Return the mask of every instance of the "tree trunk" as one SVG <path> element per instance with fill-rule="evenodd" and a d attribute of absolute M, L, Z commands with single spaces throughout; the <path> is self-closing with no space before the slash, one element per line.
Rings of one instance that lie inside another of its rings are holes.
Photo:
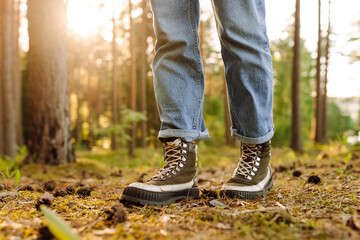
<path fill-rule="evenodd" d="M 100 124 L 100 119 L 103 112 L 104 107 L 103 106 L 103 81 L 105 80 L 104 75 L 105 73 L 103 68 L 103 63 L 102 63 L 97 70 L 98 70 L 97 75 L 98 75 L 97 80 L 97 92 L 96 97 L 97 95 L 96 108 L 96 123 L 97 127 L 101 127 Z"/>
<path fill-rule="evenodd" d="M 86 95 L 88 110 L 87 120 L 89 128 L 88 127 L 87 146 L 90 151 L 93 145 L 93 139 L 94 135 L 93 130 L 93 120 L 94 106 L 94 102 L 93 98 L 94 94 L 92 84 L 93 71 L 94 67 L 93 62 L 89 59 L 88 58 L 87 65 L 87 74 L 88 72 L 87 79 L 87 91 Z"/>
<path fill-rule="evenodd" d="M 130 32 L 130 48 L 131 56 L 130 77 L 130 109 L 134 111 L 136 111 L 136 72 L 135 53 L 135 46 L 134 31 L 133 20 L 131 16 L 132 10 L 132 5 L 131 0 L 129 0 L 129 10 Z M 130 135 L 131 139 L 129 145 L 129 155 L 133 157 L 134 155 L 135 157 L 136 136 L 136 123 L 132 121 L 131 126 Z"/>
<path fill-rule="evenodd" d="M 146 85 L 147 87 L 146 80 L 147 66 L 146 55 L 146 51 L 147 29 L 147 6 L 146 4 L 147 0 L 142 0 L 142 6 L 143 12 L 142 16 L 141 33 L 141 62 L 140 83 L 140 104 L 141 112 L 146 115 Z M 142 120 L 141 123 L 141 145 L 142 147 L 146 147 L 147 130 L 147 120 Z"/>
<path fill-rule="evenodd" d="M 321 61 L 320 63 L 321 58 L 322 46 L 321 25 L 321 0 L 318 0 L 318 39 L 317 54 L 316 75 L 316 84 L 315 88 L 316 92 L 315 105 L 314 103 L 315 109 L 315 116 L 313 130 L 314 128 L 314 139 L 315 143 L 321 143 L 321 132 L 322 114 L 322 109 L 321 111 L 322 103 L 322 99 L 321 78 Z"/>
<path fill-rule="evenodd" d="M 123 122 L 123 118 L 122 114 L 123 108 L 123 98 L 122 94 L 123 88 L 122 86 L 125 79 L 125 72 L 127 67 L 123 65 L 126 65 L 124 64 L 120 64 L 118 74 L 118 94 L 117 98 L 118 104 L 117 103 L 118 109 L 118 121 L 121 125 Z M 123 149 L 124 149 L 125 145 L 126 142 L 122 140 L 120 142 L 120 148 Z M 124 138 L 123 134 L 119 136 L 122 138 Z M 123 63 L 125 62 L 124 60 Z"/>
<path fill-rule="evenodd" d="M 3 38 L 5 34 L 5 22 L 4 18 L 5 14 L 5 10 L 4 1 L 0 1 L 0 156 L 4 154 L 4 122 L 3 101 L 3 92 L 4 72 L 4 65 L 5 59 L 4 52 L 6 48 L 5 47 L 4 43 Z"/>
<path fill-rule="evenodd" d="M 77 68 L 77 69 L 75 77 L 74 76 L 75 82 L 75 90 L 77 102 L 76 114 L 75 131 L 75 139 L 76 145 L 77 147 L 81 146 L 82 142 L 82 118 L 80 109 L 81 109 L 82 104 L 82 100 L 80 95 L 81 91 L 81 85 L 80 81 L 81 73 L 81 66 L 77 64 L 80 61 L 76 60 L 75 68 L 76 66 Z M 77 55 L 75 58 L 77 59 Z"/>
<path fill-rule="evenodd" d="M 29 152 L 26 162 L 32 162 L 44 164 L 51 164 L 55 165 L 69 163 L 75 161 L 75 157 L 71 139 L 69 111 L 69 105 L 66 56 L 66 13 L 65 5 L 63 0 L 28 0 L 28 19 L 29 41 L 28 65 L 29 67 L 28 77 L 29 83 L 29 97 L 28 101 L 29 113 L 29 138 L 28 142 Z"/>
<path fill-rule="evenodd" d="M 293 60 L 292 83 L 292 116 L 291 139 L 291 147 L 294 151 L 301 152 L 302 150 L 302 137 L 301 118 L 301 114 L 300 91 L 300 62 L 301 64 L 300 51 L 300 0 L 296 0 L 295 21 L 294 47 L 293 48 Z"/>
<path fill-rule="evenodd" d="M 113 28 L 112 49 L 112 120 L 113 126 L 119 125 L 118 124 L 118 113 L 117 100 L 118 102 L 117 95 L 117 86 L 116 75 L 117 61 L 116 40 L 116 25 L 114 13 L 114 9 L 113 8 L 113 13 L 112 20 Z M 117 134 L 114 132 L 112 132 L 111 137 L 111 144 L 112 150 L 116 150 L 118 149 L 117 138 Z M 113 5 L 114 7 L 114 3 L 113 1 Z"/>
<path fill-rule="evenodd" d="M 8 156 L 14 158 L 16 154 L 16 132 L 17 115 L 16 113 L 17 107 L 15 102 L 16 98 L 16 91 L 14 82 L 19 75 L 14 73 L 15 68 L 13 67 L 15 54 L 14 53 L 14 47 L 16 49 L 17 39 L 14 39 L 14 1 L 10 0 L 2 0 L 0 10 L 1 26 L 0 24 L 1 33 L 0 37 L 1 41 L 1 57 L 0 62 L 1 68 L 0 83 L 2 92 L 0 92 L 1 104 L 2 112 L 1 116 L 2 128 L 0 133 L 2 137 L 0 144 L 2 146 L 2 150 L 0 153 Z"/>
<path fill-rule="evenodd" d="M 19 8 L 20 6 L 20 0 L 16 0 L 14 3 L 14 18 L 13 22 L 14 24 L 12 29 L 13 31 L 13 44 L 14 42 L 13 51 L 13 62 L 12 66 L 13 68 L 13 84 L 14 82 L 13 89 L 14 94 L 15 114 L 15 118 L 16 124 L 15 122 L 16 134 L 16 146 L 23 146 L 23 134 L 22 123 L 22 119 L 21 96 L 22 83 L 21 74 L 21 65 L 19 47 L 18 39 L 19 39 L 20 14 Z"/>
<path fill-rule="evenodd" d="M 323 97 L 322 102 L 322 122 L 321 126 L 322 126 L 321 142 L 326 145 L 327 139 L 327 92 L 328 72 L 329 57 L 330 41 L 331 28 L 330 17 L 330 12 L 331 0 L 329 0 L 328 11 L 328 26 L 326 39 L 325 54 L 325 60 L 326 58 L 325 64 L 324 85 L 324 89 L 322 97 Z"/>

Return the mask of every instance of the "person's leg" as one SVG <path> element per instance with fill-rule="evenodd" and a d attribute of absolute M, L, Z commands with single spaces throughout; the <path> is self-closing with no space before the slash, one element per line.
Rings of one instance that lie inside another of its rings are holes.
<path fill-rule="evenodd" d="M 232 132 L 235 137 L 242 142 L 253 144 L 263 143 L 271 139 L 274 133 L 272 109 L 273 103 L 273 90 L 272 63 L 268 39 L 266 33 L 264 0 L 213 0 L 213 7 L 219 35 L 221 42 L 221 46 L 222 54 L 225 66 L 225 74 L 228 91 L 230 110 L 232 122 Z"/>
<path fill-rule="evenodd" d="M 225 68 L 225 75 L 228 92 L 233 134 L 241 143 L 241 154 L 239 163 L 232 177 L 224 186 L 222 193 L 230 197 L 236 196 L 251 199 L 263 196 L 272 186 L 272 172 L 269 165 L 270 157 L 270 140 L 274 133 L 272 110 L 273 102 L 273 92 L 272 63 L 268 39 L 266 34 L 265 17 L 265 5 L 264 0 L 212 0 L 218 31 Z"/>
<path fill-rule="evenodd" d="M 127 202 L 143 205 L 155 205 L 159 206 L 166 205 L 181 199 L 200 196 L 196 181 L 197 172 L 196 167 L 196 145 L 191 141 L 209 137 L 208 131 L 206 130 L 202 114 L 204 89 L 204 78 L 202 70 L 202 63 L 199 48 L 198 26 L 199 22 L 199 0 L 150 0 L 154 16 L 154 26 L 156 38 L 155 55 L 153 62 L 154 80 L 154 87 L 162 125 L 158 136 L 164 143 L 164 166 L 152 177 L 145 183 L 138 182 L 132 183 L 124 189 L 121 200 Z"/>
<path fill-rule="evenodd" d="M 158 106 L 161 123 L 161 128 L 159 134 L 159 139 L 166 138 L 178 137 L 188 142 L 209 137 L 208 131 L 205 127 L 203 117 L 204 75 L 202 69 L 202 64 L 199 46 L 198 25 L 199 27 L 199 4 L 198 0 L 151 0 L 151 4 L 154 15 L 154 28 L 156 37 L 155 54 L 153 61 L 154 82 L 155 94 Z"/>

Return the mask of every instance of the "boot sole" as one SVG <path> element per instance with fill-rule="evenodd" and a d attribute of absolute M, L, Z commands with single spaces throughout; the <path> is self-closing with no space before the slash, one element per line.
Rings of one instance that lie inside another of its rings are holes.
<path fill-rule="evenodd" d="M 195 187 L 188 189 L 176 191 L 168 192 L 154 192 L 141 189 L 133 187 L 126 187 L 123 192 L 120 202 L 127 204 L 127 203 L 137 205 L 146 206 L 144 205 L 153 206 L 163 206 L 168 205 L 175 202 L 183 199 L 187 199 L 199 197 L 200 193 L 199 188 Z"/>
<path fill-rule="evenodd" d="M 269 191 L 273 188 L 274 185 L 273 178 L 271 177 L 268 182 L 265 186 L 263 190 L 259 191 L 249 192 L 245 191 L 233 190 L 224 190 L 220 191 L 220 196 L 223 197 L 232 198 L 236 198 L 244 200 L 253 200 L 263 198 L 267 193 Z"/>

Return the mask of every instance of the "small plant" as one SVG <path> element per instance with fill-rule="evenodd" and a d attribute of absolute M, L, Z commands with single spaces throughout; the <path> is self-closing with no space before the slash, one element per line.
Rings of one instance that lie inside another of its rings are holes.
<path fill-rule="evenodd" d="M 346 157 L 345 156 L 344 162 L 346 166 L 349 162 L 350 159 L 351 161 L 352 155 L 350 152 Z"/>
<path fill-rule="evenodd" d="M 47 226 L 50 231 L 57 239 L 64 240 L 81 240 L 80 236 L 76 233 L 72 231 L 72 230 L 60 216 L 47 207 L 45 206 L 41 206 L 41 209 L 44 214 L 47 224 Z"/>
<path fill-rule="evenodd" d="M 130 109 L 124 108 L 122 108 L 121 115 L 122 113 L 122 118 L 121 123 L 101 128 L 95 128 L 94 131 L 95 135 L 99 138 L 110 137 L 112 133 L 114 133 L 120 136 L 119 141 L 122 144 L 124 144 L 131 139 L 130 135 L 126 132 L 131 128 L 131 124 L 134 122 L 136 123 L 143 120 L 147 120 L 147 119 L 146 115 L 140 112 L 134 111 Z"/>
<path fill-rule="evenodd" d="M 20 182 L 21 175 L 20 174 L 20 170 L 18 169 L 14 170 L 10 175 L 9 172 L 8 168 L 6 168 L 5 173 L 1 172 L 0 172 L 4 180 L 4 181 L 8 182 L 13 176 L 14 178 L 15 185 L 18 185 Z"/>

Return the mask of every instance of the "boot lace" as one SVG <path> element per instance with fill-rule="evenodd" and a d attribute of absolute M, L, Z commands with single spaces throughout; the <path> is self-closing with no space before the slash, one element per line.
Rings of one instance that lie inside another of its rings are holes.
<path fill-rule="evenodd" d="M 252 180 L 258 170 L 260 163 L 261 158 L 260 157 L 262 146 L 257 144 L 246 144 L 242 143 L 241 146 L 241 154 L 239 162 L 237 167 L 234 172 L 234 175 L 240 175 L 249 180 Z"/>
<path fill-rule="evenodd" d="M 183 154 L 185 154 L 188 152 L 182 148 L 186 148 L 187 144 L 181 141 L 181 139 L 177 139 L 171 142 L 167 142 L 164 146 L 164 160 L 165 164 L 164 165 L 153 177 L 149 179 L 149 181 L 154 180 L 164 180 L 169 177 L 177 175 L 184 166 L 185 166 L 186 158 Z"/>

